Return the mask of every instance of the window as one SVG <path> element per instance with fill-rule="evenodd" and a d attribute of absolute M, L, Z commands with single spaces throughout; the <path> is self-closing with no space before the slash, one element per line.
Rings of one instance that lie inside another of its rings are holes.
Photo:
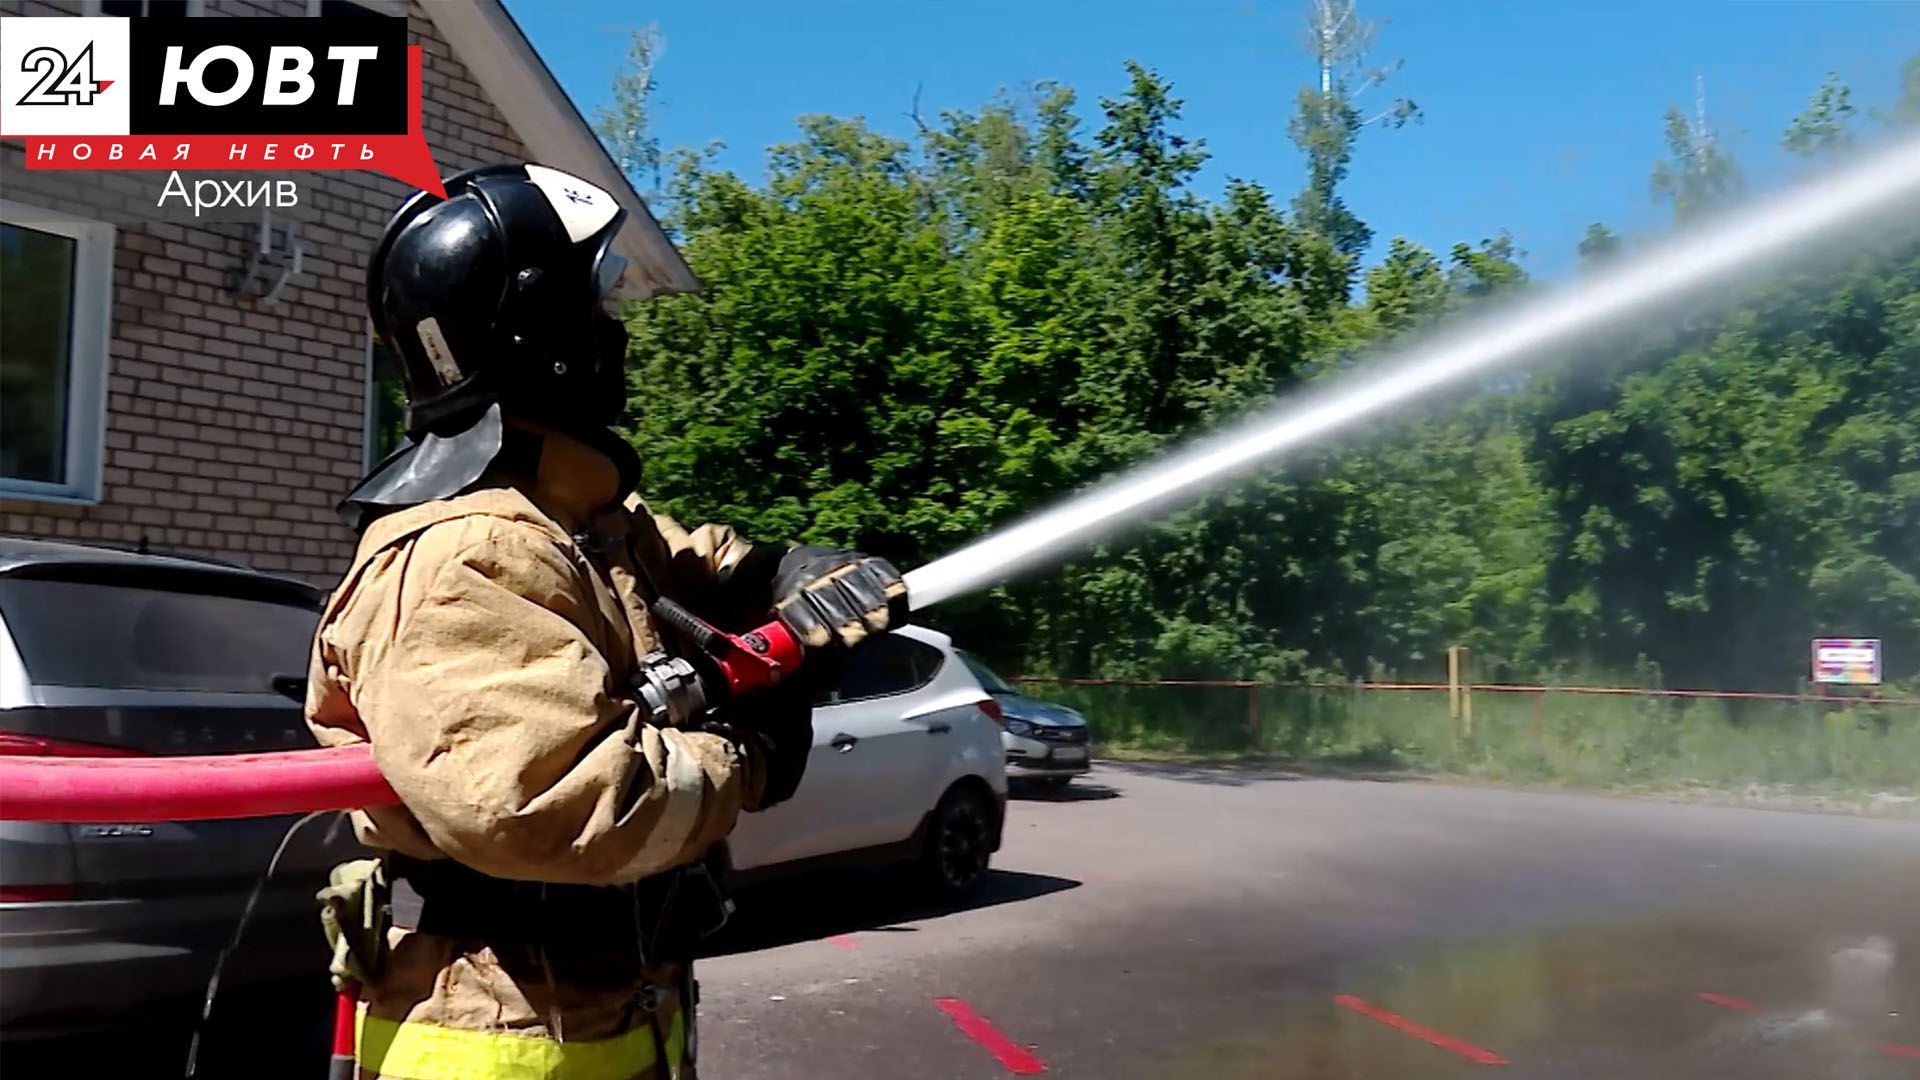
<path fill-rule="evenodd" d="M 217 591 L 229 584 L 223 578 L 209 578 L 206 592 L 56 579 L 0 578 L 0 607 L 31 680 L 36 684 L 121 689 L 267 693 L 273 690 L 275 677 L 303 676 L 318 615 L 312 604 L 280 602 L 255 595 L 224 595 Z"/>
<path fill-rule="evenodd" d="M 398 359 L 388 347 L 370 336 L 367 366 L 367 375 L 364 458 L 367 471 L 398 447 L 405 435 L 405 394 Z"/>
<path fill-rule="evenodd" d="M 883 635 L 868 640 L 855 648 L 847 660 L 838 696 L 832 699 L 834 704 L 909 692 L 930 682 L 944 664 L 944 657 L 938 649 L 904 636 Z"/>
<path fill-rule="evenodd" d="M 99 496 L 110 317 L 113 227 L 0 200 L 0 295 L 5 296 L 5 317 L 0 319 L 0 495 L 93 503 Z"/>
<path fill-rule="evenodd" d="M 204 15 L 204 0 L 93 0 L 83 5 L 82 13 L 89 16 L 136 17 L 160 16 L 195 17 Z"/>
<path fill-rule="evenodd" d="M 404 0 L 326 0 L 307 0 L 307 15 L 311 17 L 343 17 L 356 18 L 379 17 L 406 17 L 406 5 Z"/>

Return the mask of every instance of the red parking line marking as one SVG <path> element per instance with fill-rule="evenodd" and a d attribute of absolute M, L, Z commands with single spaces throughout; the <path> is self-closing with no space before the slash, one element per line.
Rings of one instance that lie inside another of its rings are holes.
<path fill-rule="evenodd" d="M 1508 1060 L 1490 1051 L 1437 1031 L 1422 1026 L 1353 995 L 1341 994 L 1332 998 L 1336 1004 L 1379 1021 L 1414 1037 L 1483 1065 L 1510 1065 Z"/>
<path fill-rule="evenodd" d="M 1878 1044 L 1878 1048 L 1884 1053 L 1890 1056 L 1920 1059 L 1920 1047 L 1908 1046 L 1896 1043 L 1884 1042 Z"/>
<path fill-rule="evenodd" d="M 1045 1064 L 1002 1033 L 961 999 L 947 997 L 934 999 L 936 1006 L 950 1018 L 961 1032 L 984 1048 L 1009 1071 L 1017 1075 L 1037 1075 L 1047 1072 Z"/>
<path fill-rule="evenodd" d="M 845 949 L 852 949 L 857 947 L 858 943 L 851 933 L 830 936 L 825 939 L 827 943 L 833 946 Z"/>

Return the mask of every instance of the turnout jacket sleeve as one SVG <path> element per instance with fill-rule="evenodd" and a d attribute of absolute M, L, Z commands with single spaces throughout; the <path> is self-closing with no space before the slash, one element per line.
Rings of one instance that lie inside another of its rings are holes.
<path fill-rule="evenodd" d="M 627 882 L 696 859 L 729 831 L 750 789 L 749 764 L 735 744 L 718 735 L 642 724 L 621 680 L 631 662 L 609 663 L 607 650 L 624 645 L 607 628 L 589 574 L 551 534 L 528 522 L 478 516 L 437 524 L 369 566 L 321 636 L 316 664 L 348 699 L 378 765 L 433 848 L 485 873 L 504 878 L 595 884 Z M 323 693 L 315 729 L 329 726 Z M 322 741 L 341 742 L 337 728 Z"/>
<path fill-rule="evenodd" d="M 696 580 L 717 578 L 741 562 L 752 549 L 752 545 L 739 536 L 731 526 L 710 523 L 689 530 L 667 515 L 652 514 L 652 520 L 666 546 L 675 574 Z"/>
<path fill-rule="evenodd" d="M 730 526 L 708 523 L 689 530 L 667 515 L 651 513 L 635 503 L 636 517 L 651 518 L 653 545 L 650 561 L 665 566 L 665 588 L 704 617 L 727 629 L 744 630 L 764 622 L 770 617 L 773 598 L 771 592 L 772 577 L 787 545 L 751 544 Z"/>

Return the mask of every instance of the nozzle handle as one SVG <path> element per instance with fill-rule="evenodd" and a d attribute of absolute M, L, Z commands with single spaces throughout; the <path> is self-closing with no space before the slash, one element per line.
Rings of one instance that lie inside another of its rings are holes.
<path fill-rule="evenodd" d="M 678 603 L 666 598 L 659 598 L 650 605 L 651 609 L 662 621 L 696 647 L 714 657 L 723 657 L 737 647 L 731 638 Z"/>
<path fill-rule="evenodd" d="M 653 613 L 692 644 L 710 656 L 725 682 L 727 693 L 737 695 L 777 684 L 798 670 L 804 658 L 804 650 L 788 628 L 777 620 L 738 636 L 727 634 L 709 624 L 675 601 L 661 597 L 650 606 Z"/>

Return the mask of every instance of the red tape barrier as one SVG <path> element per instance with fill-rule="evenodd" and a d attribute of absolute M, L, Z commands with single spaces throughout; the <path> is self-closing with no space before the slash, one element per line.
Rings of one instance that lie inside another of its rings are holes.
<path fill-rule="evenodd" d="M 1767 700 L 1845 705 L 1920 706 L 1920 699 L 1873 697 L 1847 697 L 1819 694 L 1600 687 L 1461 683 L 1460 690 L 1475 692 L 1634 696 L 1697 699 Z M 1445 691 L 1451 688 L 1445 683 L 1351 683 L 1184 679 L 1107 679 L 1036 676 L 1016 676 L 1013 682 L 1076 686 L 1169 687 L 1204 687 L 1254 689 L 1321 689 L 1359 691 Z"/>

